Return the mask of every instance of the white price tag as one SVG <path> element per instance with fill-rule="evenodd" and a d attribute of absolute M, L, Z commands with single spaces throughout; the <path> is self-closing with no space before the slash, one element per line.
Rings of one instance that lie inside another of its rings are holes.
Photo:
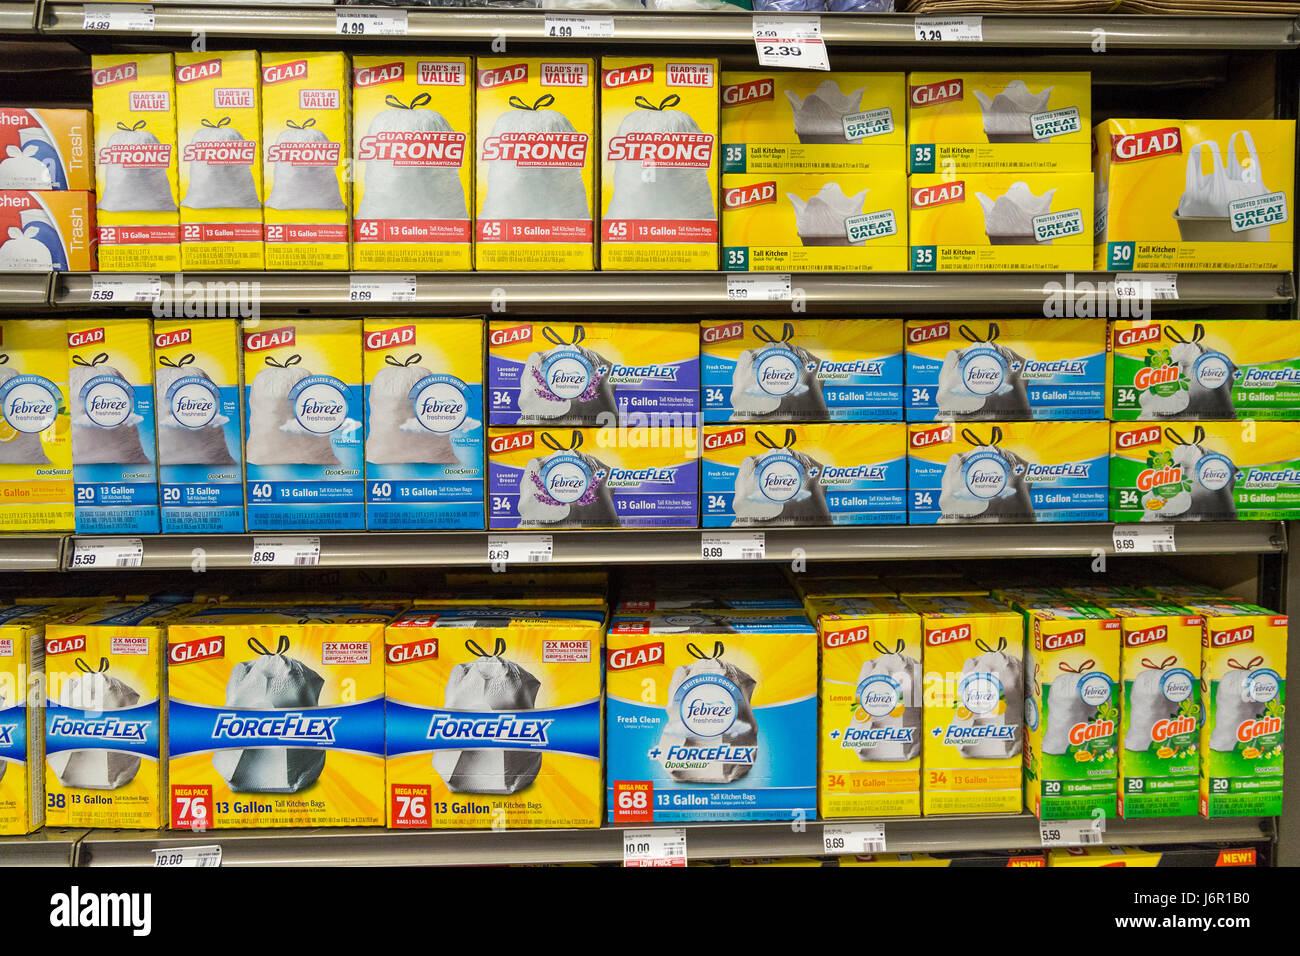
<path fill-rule="evenodd" d="M 1176 553 L 1175 536 L 1175 524 L 1151 525 L 1135 525 L 1115 525 L 1113 529 L 1113 547 L 1116 554 L 1158 553 Z"/>
<path fill-rule="evenodd" d="M 1118 273 L 1113 282 L 1113 289 L 1117 299 L 1177 300 L 1179 297 L 1177 285 L 1177 274 L 1167 273 Z"/>
<path fill-rule="evenodd" d="M 92 283 L 90 297 L 92 302 L 107 303 L 151 303 L 161 296 L 161 275 L 126 275 L 95 273 L 92 277 Z"/>
<path fill-rule="evenodd" d="M 416 297 L 417 282 L 415 274 L 367 275 L 352 275 L 349 280 L 349 301 L 354 302 L 366 303 L 387 302 L 413 302 Z"/>
<path fill-rule="evenodd" d="M 939 17 L 916 17 L 914 21 L 915 40 L 922 43 L 939 42 L 983 42 L 981 16 L 959 18 Z"/>
<path fill-rule="evenodd" d="M 151 4 L 115 3 L 86 3 L 83 7 L 83 31 L 152 31 L 155 26 L 155 14 Z"/>
<path fill-rule="evenodd" d="M 823 852 L 828 855 L 842 855 L 873 854 L 886 852 L 886 843 L 884 825 L 876 825 L 862 826 L 824 826 L 823 831 Z"/>
<path fill-rule="evenodd" d="M 488 563 L 493 564 L 532 563 L 549 563 L 553 556 L 553 537 L 549 535 L 521 534 L 523 535 L 488 535 Z"/>
<path fill-rule="evenodd" d="M 544 35 L 549 38 L 565 39 L 576 38 L 611 38 L 615 35 L 614 19 L 608 16 L 546 15 L 544 22 Z"/>
<path fill-rule="evenodd" d="M 253 567 L 270 566 L 314 566 L 319 564 L 320 552 L 320 538 L 316 536 L 286 538 L 255 537 L 253 541 L 252 562 Z"/>
<path fill-rule="evenodd" d="M 687 866 L 687 838 L 685 828 L 654 828 L 650 829 L 623 831 L 624 851 L 624 867 Z"/>
<path fill-rule="evenodd" d="M 1104 841 L 1104 817 L 1086 820 L 1043 821 L 1040 825 L 1040 834 L 1041 842 L 1043 847 L 1101 845 Z"/>
<path fill-rule="evenodd" d="M 220 867 L 222 858 L 222 850 L 220 845 L 195 846 L 153 849 L 154 867 Z"/>
<path fill-rule="evenodd" d="M 408 31 L 408 22 L 407 11 L 403 9 L 388 9 L 381 11 L 361 11 L 350 7 L 336 9 L 336 33 L 345 36 L 406 36 Z"/>
<path fill-rule="evenodd" d="M 735 534 L 705 534 L 701 536 L 701 557 L 705 560 L 761 560 L 765 558 L 765 532 Z"/>
<path fill-rule="evenodd" d="M 737 274 L 727 276 L 727 299 L 733 301 L 790 301 L 792 297 L 792 283 L 790 274 Z"/>
<path fill-rule="evenodd" d="M 753 36 L 760 66 L 771 67 L 782 67 L 826 71 L 830 70 L 827 52 L 820 28 L 820 16 L 786 19 L 755 15 L 753 19 Z"/>
<path fill-rule="evenodd" d="M 143 559 L 143 543 L 141 538 L 115 538 L 79 538 L 75 540 L 70 565 L 71 569 L 108 569 L 141 567 Z"/>

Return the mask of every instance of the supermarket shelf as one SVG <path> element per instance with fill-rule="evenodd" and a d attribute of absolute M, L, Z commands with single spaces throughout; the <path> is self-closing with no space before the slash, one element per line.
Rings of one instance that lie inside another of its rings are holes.
<path fill-rule="evenodd" d="M 1091 556 L 1100 552 L 1114 554 L 1111 523 L 1076 524 L 929 526 L 893 526 L 766 529 L 766 559 L 785 562 L 801 555 L 807 560 L 894 560 L 948 558 L 1017 558 Z M 365 533 L 320 533 L 320 567 L 416 567 L 486 565 L 488 532 L 369 532 Z M 701 535 L 728 534 L 727 529 L 685 530 L 552 531 L 554 564 L 688 563 L 701 561 Z M 251 568 L 254 535 L 169 535 L 144 537 L 144 570 L 191 569 L 200 557 L 205 570 Z M 1286 550 L 1285 526 L 1280 522 L 1193 522 L 1176 526 L 1176 545 L 1178 554 L 1279 553 Z M 65 564 L 70 563 L 77 537 L 65 551 Z M 547 532 L 532 530 L 518 533 L 530 536 Z M 266 537 L 294 537 L 267 532 Z"/>
<path fill-rule="evenodd" d="M 30 33 L 36 31 L 37 13 L 37 5 L 33 2 L 0 2 L 0 34 Z"/>
<path fill-rule="evenodd" d="M 77 843 L 90 832 L 83 829 L 42 829 L 28 835 L 0 837 L 0 866 L 70 866 L 74 864 Z"/>
<path fill-rule="evenodd" d="M 22 311 L 43 308 L 48 305 L 52 286 L 52 273 L 8 273 L 0 272 L 0 311 Z M 0 19 L 3 15 L 3 6 L 0 4 Z"/>
<path fill-rule="evenodd" d="M 61 535 L 16 534 L 12 535 L 0 535 L 0 572 L 25 571 L 44 571 L 59 570 L 62 566 L 62 551 L 65 538 Z"/>
<path fill-rule="evenodd" d="M 610 828 L 586 830 L 422 831 L 360 828 L 327 830 L 216 831 L 175 834 L 157 832 L 90 831 L 78 846 L 79 866 L 152 866 L 154 849 L 215 845 L 222 847 L 222 865 L 497 865 L 513 863 L 622 862 L 622 829 Z M 1039 847 L 1039 823 L 1031 814 L 999 816 L 945 817 L 883 821 L 890 852 L 944 852 Z M 768 823 L 687 824 L 688 858 L 700 860 L 760 856 L 823 856 L 822 824 L 814 821 L 798 832 L 789 821 Z M 1270 837 L 1272 818 L 1205 821 L 1197 817 L 1142 821 L 1108 820 L 1104 840 L 1109 845 L 1151 845 L 1205 841 L 1257 841 Z"/>
<path fill-rule="evenodd" d="M 1108 49 L 1284 50 L 1296 47 L 1295 21 L 1289 18 L 984 15 L 982 44 L 951 43 L 943 46 L 1090 49 L 1104 29 Z M 189 36 L 193 29 L 217 36 L 271 38 L 336 36 L 334 7 L 327 5 L 287 8 L 275 5 L 155 3 L 155 34 Z M 613 16 L 614 36 L 601 44 L 658 43 L 716 48 L 720 44 L 752 44 L 751 18 L 737 13 L 612 13 L 599 9 L 590 15 Z M 543 11 L 499 9 L 425 9 L 409 9 L 407 39 L 452 42 L 488 41 L 502 35 L 510 42 L 545 41 Z M 894 15 L 821 14 L 822 34 L 830 45 L 885 47 L 916 47 L 914 16 Z M 42 30 L 51 34 L 83 34 L 83 3 L 48 0 L 44 5 Z M 357 39 L 393 43 L 395 37 L 366 37 Z"/>
<path fill-rule="evenodd" d="M 414 301 L 398 303 L 359 303 L 350 300 L 351 273 L 184 273 L 182 278 L 165 274 L 164 297 L 181 306 L 176 288 L 193 289 L 192 283 L 205 283 L 209 303 L 226 303 L 218 317 L 245 315 L 255 308 L 263 315 L 334 312 L 339 314 L 428 312 L 553 313 L 621 316 L 631 313 L 714 315 L 720 312 L 790 314 L 792 302 L 730 298 L 727 273 L 491 273 L 418 273 Z M 794 296 L 810 314 L 949 310 L 955 300 L 963 303 L 963 311 L 1004 311 L 1015 307 L 1041 309 L 1051 295 L 1059 304 L 1069 295 L 1076 308 L 1063 314 L 1107 315 L 1107 291 L 1115 273 L 961 273 L 793 274 L 791 284 Z M 1225 273 L 1181 273 L 1177 279 L 1178 299 L 1153 301 L 1154 307 L 1174 307 L 1289 303 L 1295 299 L 1295 286 L 1291 272 Z M 105 308 L 105 303 L 92 301 L 93 273 L 58 273 L 54 279 L 50 303 L 58 309 Z M 1094 307 L 1087 312 L 1078 307 L 1085 299 Z M 140 303 L 122 304 L 139 311 Z M 1111 298 L 1110 309 L 1121 305 Z"/>

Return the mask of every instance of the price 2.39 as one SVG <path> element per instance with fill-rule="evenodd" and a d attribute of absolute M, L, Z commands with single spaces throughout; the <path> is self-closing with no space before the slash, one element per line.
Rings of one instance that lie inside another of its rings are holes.
<path fill-rule="evenodd" d="M 779 43 L 765 43 L 760 45 L 760 52 L 763 57 L 771 57 L 796 58 L 804 55 L 803 49 L 799 44 Z"/>

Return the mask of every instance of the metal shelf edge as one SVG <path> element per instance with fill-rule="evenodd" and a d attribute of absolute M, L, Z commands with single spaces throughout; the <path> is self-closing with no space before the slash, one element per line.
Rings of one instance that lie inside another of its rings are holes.
<path fill-rule="evenodd" d="M 63 549 L 65 535 L 38 535 L 14 534 L 12 535 L 0 535 L 0 571 L 55 571 L 63 568 Z"/>
<path fill-rule="evenodd" d="M 36 31 L 38 19 L 36 3 L 10 2 L 2 2 L 0 6 L 0 34 L 15 34 L 32 33 Z"/>

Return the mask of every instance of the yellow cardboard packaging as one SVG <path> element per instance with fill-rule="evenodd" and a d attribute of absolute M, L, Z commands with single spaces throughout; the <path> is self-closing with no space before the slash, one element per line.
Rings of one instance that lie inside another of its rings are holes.
<path fill-rule="evenodd" d="M 15 606 L 0 609 L 0 835 L 26 834 L 40 828 L 45 818 L 45 768 L 41 702 L 44 662 L 44 627 L 47 621 L 66 612 L 66 607 Z"/>
<path fill-rule="evenodd" d="M 1096 209 L 1095 232 L 1095 268 L 1111 271 L 1275 270 L 1291 267 L 1294 229 L 1290 214 L 1294 201 L 1296 121 L 1292 120 L 1185 120 L 1120 118 L 1100 123 L 1094 131 Z"/>
<path fill-rule="evenodd" d="M 601 176 L 601 268 L 607 270 L 716 270 L 718 265 L 718 185 L 719 65 L 716 59 L 633 57 L 602 57 L 601 112 L 602 159 Z"/>
<path fill-rule="evenodd" d="M 262 57 L 262 124 L 265 147 L 264 184 L 265 256 L 267 270 L 348 270 L 351 262 L 349 237 L 351 198 L 348 182 L 351 109 L 347 54 L 336 52 L 291 53 L 267 52 Z"/>
<path fill-rule="evenodd" d="M 0 445 L 5 461 L 0 467 L 0 531 L 70 531 L 73 526 L 73 498 L 66 330 L 64 320 L 15 319 L 0 323 L 0 349 L 5 377 L 0 382 Z"/>
<path fill-rule="evenodd" d="M 913 597 L 903 602 L 923 617 L 923 753 L 922 811 L 925 815 L 1006 812 L 1022 810 L 1022 737 L 1024 710 L 1023 675 L 1024 623 L 1020 613 L 981 597 L 949 598 Z"/>
<path fill-rule="evenodd" d="M 595 61 L 587 59 L 488 57 L 477 59 L 476 123 L 478 140 L 475 194 L 475 265 L 480 270 L 588 270 L 595 267 L 593 211 L 595 202 L 596 92 Z"/>
<path fill-rule="evenodd" d="M 176 53 L 175 58 L 178 139 L 180 152 L 180 213 L 183 268 L 195 270 L 260 270 L 264 269 L 262 203 L 262 123 L 258 51 L 236 51 L 216 53 Z"/>
<path fill-rule="evenodd" d="M 176 111 L 172 53 L 156 54 L 93 55 L 92 59 L 92 93 L 96 154 L 96 204 L 99 270 L 175 272 L 181 269 Z"/>
<path fill-rule="evenodd" d="M 354 177 L 353 260 L 355 269 L 445 271 L 469 270 L 472 263 L 471 226 L 473 115 L 470 58 L 460 57 L 370 55 L 353 57 L 352 88 Z"/>

